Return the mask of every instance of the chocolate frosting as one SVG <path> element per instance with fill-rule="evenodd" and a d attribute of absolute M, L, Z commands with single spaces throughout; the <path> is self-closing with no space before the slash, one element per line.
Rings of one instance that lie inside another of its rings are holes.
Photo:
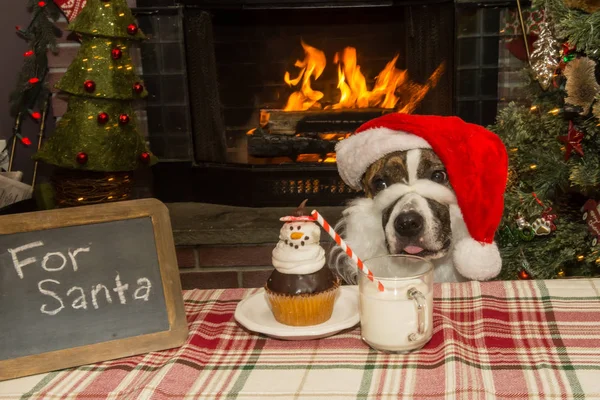
<path fill-rule="evenodd" d="M 267 281 L 267 288 L 273 292 L 293 295 L 304 294 L 318 293 L 332 288 L 336 280 L 335 276 L 327 266 L 313 273 L 307 274 L 284 274 L 274 270 Z"/>

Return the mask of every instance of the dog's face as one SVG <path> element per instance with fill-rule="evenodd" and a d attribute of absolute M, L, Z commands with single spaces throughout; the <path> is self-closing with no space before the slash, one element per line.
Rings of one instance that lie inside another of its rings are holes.
<path fill-rule="evenodd" d="M 437 259 L 446 255 L 450 248 L 452 240 L 451 218 L 447 192 L 453 194 L 444 165 L 431 149 L 418 149 L 391 153 L 377 161 L 368 168 L 362 179 L 362 185 L 367 197 L 375 199 L 383 207 L 381 211 L 381 221 L 387 248 L 390 254 L 410 254 L 429 259 Z"/>

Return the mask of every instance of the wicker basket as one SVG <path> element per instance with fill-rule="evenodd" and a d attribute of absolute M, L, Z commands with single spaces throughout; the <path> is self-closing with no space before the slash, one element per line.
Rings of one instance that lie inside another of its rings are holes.
<path fill-rule="evenodd" d="M 60 208 L 128 200 L 130 197 L 133 184 L 132 172 L 106 172 L 84 171 L 62 169 L 56 171 L 51 178 L 52 185 L 54 189 L 56 205 Z"/>

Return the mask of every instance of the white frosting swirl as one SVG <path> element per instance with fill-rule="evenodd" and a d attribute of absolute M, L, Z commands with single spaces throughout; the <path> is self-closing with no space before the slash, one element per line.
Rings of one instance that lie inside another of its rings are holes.
<path fill-rule="evenodd" d="M 325 251 L 320 245 L 320 228 L 315 222 L 286 222 L 280 230 L 279 241 L 272 253 L 272 264 L 280 273 L 289 274 L 309 274 L 317 271 L 325 265 Z"/>

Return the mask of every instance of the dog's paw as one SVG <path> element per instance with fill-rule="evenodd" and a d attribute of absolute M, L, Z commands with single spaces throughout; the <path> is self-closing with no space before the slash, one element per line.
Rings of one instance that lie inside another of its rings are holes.
<path fill-rule="evenodd" d="M 543 235 L 548 235 L 552 232 L 551 225 L 551 221 L 541 218 L 537 218 L 531 225 L 536 235 L 542 236 Z"/>

